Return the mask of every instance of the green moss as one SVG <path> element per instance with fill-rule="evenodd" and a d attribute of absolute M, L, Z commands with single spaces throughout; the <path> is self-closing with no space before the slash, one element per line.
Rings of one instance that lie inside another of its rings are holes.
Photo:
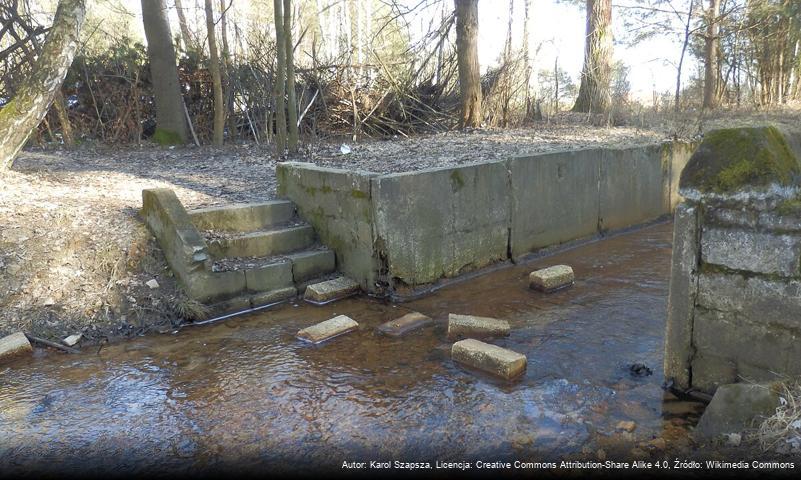
<path fill-rule="evenodd" d="M 179 134 L 175 132 L 159 128 L 157 128 L 152 138 L 154 142 L 158 144 L 163 146 L 174 145 L 180 145 L 184 143 Z"/>
<path fill-rule="evenodd" d="M 356 189 L 352 189 L 351 192 L 351 197 L 357 199 L 364 199 L 368 198 L 368 194 L 366 192 Z"/>
<path fill-rule="evenodd" d="M 318 189 L 323 193 L 331 193 L 333 190 L 330 186 L 324 185 Z"/>
<path fill-rule="evenodd" d="M 464 180 L 461 174 L 458 170 L 454 170 L 450 175 L 450 177 L 452 184 L 453 190 L 456 191 L 460 190 L 465 184 Z"/>
<path fill-rule="evenodd" d="M 796 181 L 801 171 L 801 167 L 781 132 L 774 127 L 762 127 L 719 130 L 707 133 L 703 142 L 682 173 L 680 184 L 682 188 L 695 188 L 704 192 L 730 193 L 747 186 L 765 186 L 775 183 L 782 185 L 788 185 Z"/>
<path fill-rule="evenodd" d="M 313 197 L 316 195 L 317 189 L 316 187 L 310 186 L 306 186 L 302 188 L 304 189 L 304 191 L 309 195 Z"/>
<path fill-rule="evenodd" d="M 801 214 L 801 198 L 794 198 L 785 200 L 777 205 L 776 210 L 777 213 L 784 216 L 789 215 L 797 215 Z"/>

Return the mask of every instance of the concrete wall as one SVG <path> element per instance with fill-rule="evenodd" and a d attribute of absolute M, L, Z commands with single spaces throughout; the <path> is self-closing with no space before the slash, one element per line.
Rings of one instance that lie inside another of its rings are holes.
<path fill-rule="evenodd" d="M 551 153 L 513 158 L 508 160 L 396 174 L 380 175 L 318 167 L 311 164 L 283 163 L 278 166 L 279 193 L 296 202 L 302 216 L 312 223 L 325 243 L 336 251 L 340 269 L 358 281 L 369 291 L 379 293 L 431 284 L 442 278 L 453 277 L 499 261 L 512 260 L 546 247 L 649 221 L 669 213 L 680 198 L 676 192 L 678 173 L 692 154 L 692 145 L 680 143 L 667 143 L 658 145 L 620 149 L 592 149 Z"/>
<path fill-rule="evenodd" d="M 276 166 L 279 194 L 294 201 L 300 215 L 314 227 L 322 242 L 336 252 L 338 269 L 360 283 L 365 291 L 374 291 L 380 269 L 377 250 L 373 245 L 373 210 L 370 179 L 376 174 L 322 167 L 310 163 L 286 162 Z"/>

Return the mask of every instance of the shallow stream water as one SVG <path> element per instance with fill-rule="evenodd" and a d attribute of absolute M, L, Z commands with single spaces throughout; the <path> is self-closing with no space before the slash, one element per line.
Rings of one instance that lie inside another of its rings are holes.
<path fill-rule="evenodd" d="M 76 355 L 42 353 L 0 369 L 0 472 L 118 473 L 191 472 L 201 469 L 287 470 L 341 467 L 343 461 L 377 460 L 444 461 L 534 460 L 626 456 L 633 450 L 657 458 L 663 449 L 643 446 L 655 438 L 664 438 L 668 449 L 686 444 L 686 426 L 695 422 L 702 405 L 678 400 L 661 389 L 664 326 L 666 315 L 672 225 L 659 224 L 450 285 L 421 300 L 395 305 L 360 296 L 320 307 L 304 304 L 286 304 L 261 313 L 183 329 L 176 333 L 144 337 Z M 505 318 L 512 324 L 512 335 L 492 342 L 528 356 L 526 375 L 514 382 L 499 381 L 452 363 L 444 325 L 448 312 Z M 316 347 L 295 339 L 297 330 L 339 314 L 346 314 L 361 324 L 359 330 Z M 528 289 L 527 274 L 534 269 L 560 263 L 572 265 L 578 278 L 574 287 L 550 295 Z M 377 335 L 374 328 L 413 309 L 437 319 L 436 325 L 398 340 Z M 654 374 L 637 377 L 628 368 L 636 362 L 648 366 Z M 637 427 L 630 434 L 616 428 L 621 419 L 634 421 Z"/>

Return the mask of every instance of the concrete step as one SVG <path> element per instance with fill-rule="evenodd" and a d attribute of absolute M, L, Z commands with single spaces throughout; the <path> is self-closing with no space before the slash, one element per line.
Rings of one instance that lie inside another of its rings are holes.
<path fill-rule="evenodd" d="M 315 242 L 315 231 L 309 224 L 301 224 L 284 227 L 241 234 L 235 234 L 207 239 L 209 254 L 216 259 L 236 257 L 264 257 L 294 252 L 308 247 Z"/>
<path fill-rule="evenodd" d="M 283 200 L 274 200 L 264 202 L 213 207 L 191 210 L 187 212 L 192 222 L 198 230 L 210 230 L 234 232 L 252 232 L 266 229 L 270 227 L 291 221 L 295 217 L 296 207 L 291 201 Z"/>
<path fill-rule="evenodd" d="M 300 283 L 332 273 L 336 270 L 336 264 L 335 253 L 327 248 L 318 248 L 320 249 L 301 251 L 287 255 L 287 257 L 292 263 L 292 270 L 294 281 Z"/>

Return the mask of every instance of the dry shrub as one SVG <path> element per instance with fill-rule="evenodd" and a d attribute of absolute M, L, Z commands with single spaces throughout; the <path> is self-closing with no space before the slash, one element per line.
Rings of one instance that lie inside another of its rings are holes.
<path fill-rule="evenodd" d="M 764 420 L 752 438 L 758 443 L 763 451 L 774 451 L 781 454 L 801 452 L 801 379 L 790 382 L 781 383 L 780 405 L 776 410 L 775 414 Z"/>

